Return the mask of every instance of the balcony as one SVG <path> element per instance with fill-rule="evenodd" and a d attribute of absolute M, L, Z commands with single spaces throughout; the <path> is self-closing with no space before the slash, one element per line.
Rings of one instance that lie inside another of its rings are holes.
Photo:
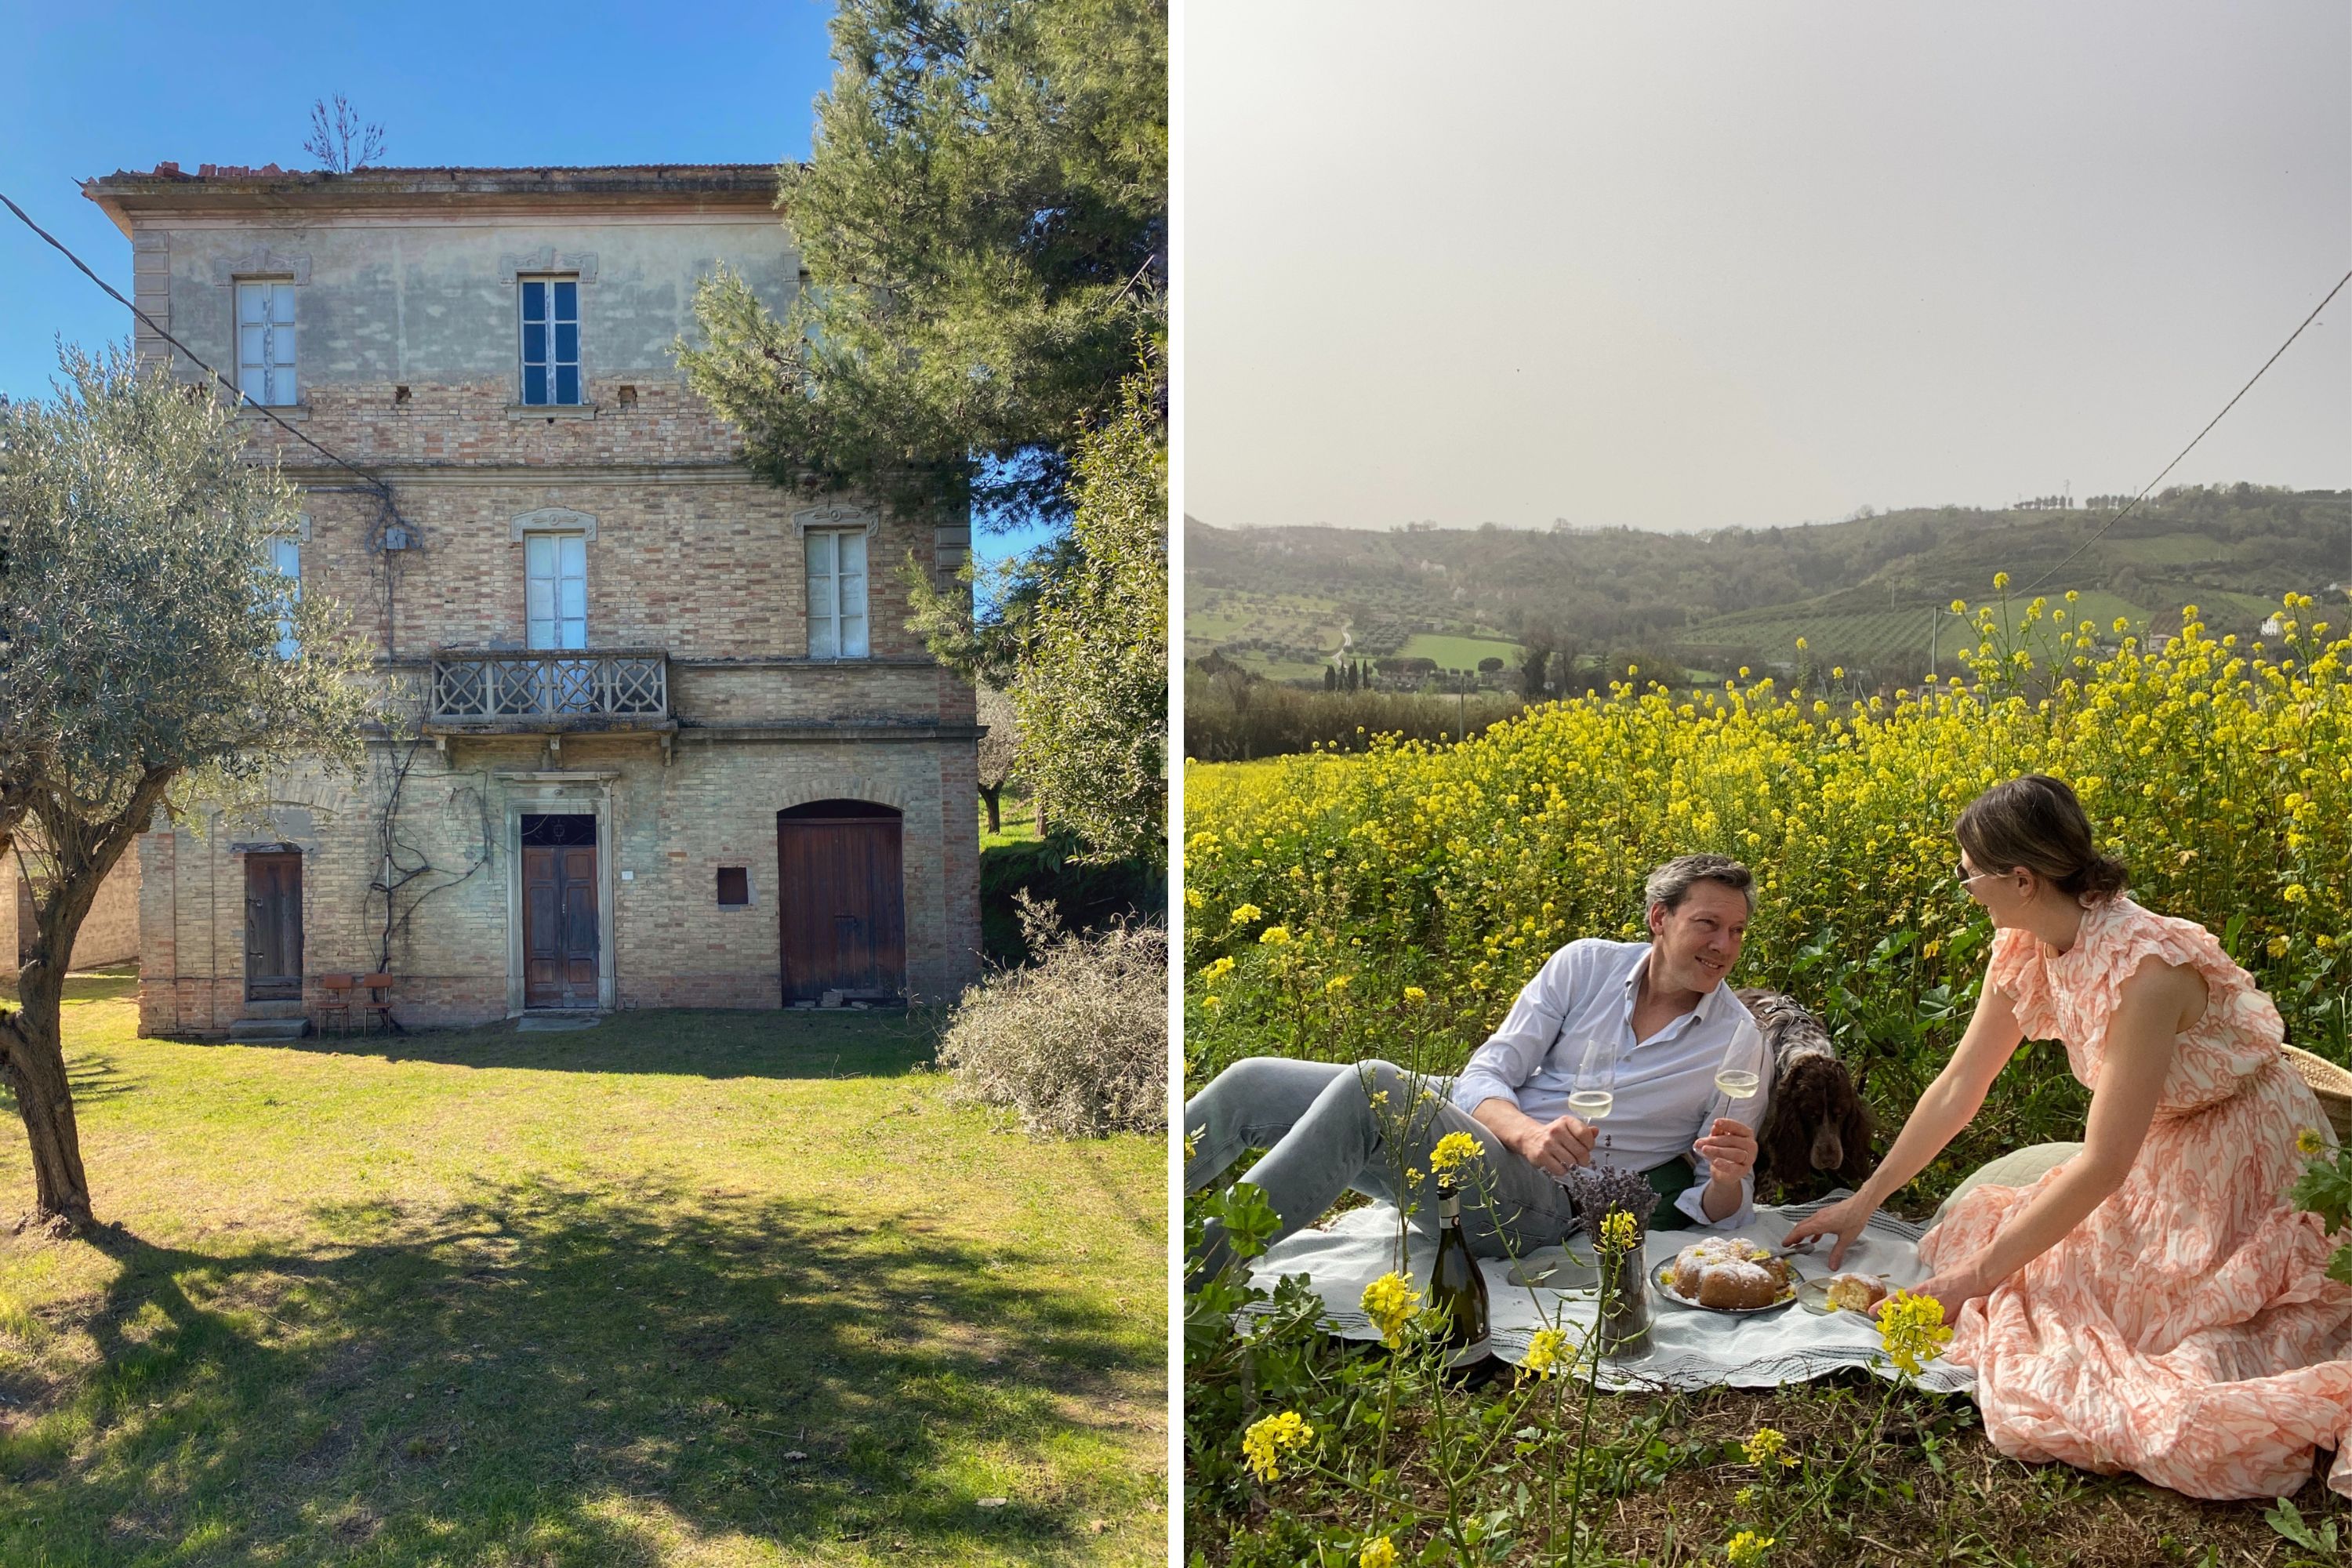
<path fill-rule="evenodd" d="M 425 731 L 435 735 L 643 731 L 657 733 L 666 742 L 678 726 L 670 710 L 667 656 L 661 649 L 444 650 L 434 655 Z"/>

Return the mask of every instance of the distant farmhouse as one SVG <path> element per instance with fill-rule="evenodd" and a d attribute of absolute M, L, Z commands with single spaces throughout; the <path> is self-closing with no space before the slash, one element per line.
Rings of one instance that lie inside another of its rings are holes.
<path fill-rule="evenodd" d="M 357 475 L 248 409 L 240 415 L 259 457 L 275 456 L 305 492 L 299 537 L 280 542 L 278 569 L 344 605 L 372 654 L 385 714 L 358 779 L 315 770 L 279 782 L 266 822 L 157 825 L 139 847 L 142 1030 L 249 1037 L 299 1030 L 330 975 L 389 972 L 396 1017 L 456 1026 L 529 1014 L 653 1006 L 772 1007 L 949 994 L 975 972 L 979 942 L 974 694 L 907 632 L 896 565 L 910 558 L 944 584 L 968 551 L 968 521 L 772 488 L 746 470 L 736 435 L 687 387 L 670 355 L 698 279 L 725 261 L 780 307 L 802 280 L 768 165 L 362 170 L 336 174 L 171 164 L 94 180 L 85 189 L 131 241 L 138 308 Z M 194 384 L 203 373 L 142 324 L 138 352 Z"/>

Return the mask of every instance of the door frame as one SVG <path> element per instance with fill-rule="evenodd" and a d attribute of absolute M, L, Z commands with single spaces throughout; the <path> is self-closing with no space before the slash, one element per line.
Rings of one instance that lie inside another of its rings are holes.
<path fill-rule="evenodd" d="M 524 944 L 521 837 L 521 818 L 526 815 L 590 816 L 595 819 L 596 880 L 599 926 L 597 948 L 597 1008 L 608 1011 L 616 1007 L 617 984 L 614 889 L 618 880 L 614 855 L 614 787 L 619 770 L 499 771 L 493 775 L 507 785 L 501 843 L 509 868 L 504 878 L 507 905 L 507 1017 L 518 1017 L 530 1011 L 525 1003 L 526 952 Z"/>
<path fill-rule="evenodd" d="M 244 947 L 241 1006 L 261 1002 L 301 1001 L 307 991 L 307 858 L 299 847 L 288 844 L 269 846 L 247 846 L 236 852 L 247 917 Z M 253 994 L 257 979 L 252 968 L 253 956 L 251 940 L 253 868 L 256 859 L 292 862 L 295 868 L 296 889 L 293 901 L 294 934 L 299 952 L 295 955 L 294 974 L 272 977 L 280 982 L 291 981 L 295 991 L 291 997 L 256 997 Z"/>
<path fill-rule="evenodd" d="M 901 806 L 873 797 L 838 794 L 819 795 L 777 811 L 774 821 L 777 845 L 776 909 L 780 1006 L 789 1009 L 804 1004 L 793 1002 L 787 929 L 793 911 L 793 889 L 782 865 L 787 821 L 811 806 L 842 801 L 874 809 L 849 815 L 845 820 L 875 822 L 888 821 L 895 829 L 898 863 L 898 995 L 902 1001 L 911 996 L 907 931 L 909 900 L 908 894 L 907 811 Z"/>

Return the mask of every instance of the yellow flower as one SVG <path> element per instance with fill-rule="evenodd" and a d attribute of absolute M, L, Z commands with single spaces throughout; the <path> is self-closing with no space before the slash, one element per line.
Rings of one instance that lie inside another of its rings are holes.
<path fill-rule="evenodd" d="M 1549 1377 L 1560 1369 L 1567 1336 L 1563 1330 L 1548 1328 L 1537 1331 L 1531 1336 L 1528 1350 L 1521 1363 L 1523 1372 L 1540 1377 Z"/>
<path fill-rule="evenodd" d="M 1202 1004 L 1204 1008 L 1213 1011 L 1221 1005 L 1221 997 L 1213 994 L 1202 995 Z"/>
<path fill-rule="evenodd" d="M 1735 1534 L 1727 1545 L 1727 1560 L 1732 1568 L 1751 1568 L 1762 1563 L 1777 1538 L 1761 1536 L 1751 1531 L 1744 1530 Z"/>
<path fill-rule="evenodd" d="M 1213 983 L 1233 972 L 1236 963 L 1230 955 L 1216 958 L 1201 972 L 1201 979 L 1205 983 Z"/>
<path fill-rule="evenodd" d="M 1617 1252 L 1628 1251 L 1636 1244 L 1636 1226 L 1633 1215 L 1625 1210 L 1616 1209 L 1609 1213 L 1601 1221 L 1598 1240 L 1600 1247 Z"/>
<path fill-rule="evenodd" d="M 2307 889 L 2302 883 L 2292 883 L 2283 889 L 2282 896 L 2286 902 L 2296 903 L 2304 901 L 2307 896 Z"/>
<path fill-rule="evenodd" d="M 2274 959 L 2284 957 L 2290 949 L 2291 942 L 2287 936 L 2281 935 L 2271 938 L 2266 944 L 2266 951 L 2269 956 Z"/>
<path fill-rule="evenodd" d="M 1292 939 L 1290 931 L 1285 925 L 1273 925 L 1262 931 L 1259 939 L 1260 944 L 1278 947 L 1288 943 Z"/>
<path fill-rule="evenodd" d="M 1931 1296 L 1917 1296 L 1907 1290 L 1897 1290 L 1880 1304 L 1877 1312 L 1883 1350 L 1906 1373 L 1917 1375 L 1926 1360 L 1933 1359 L 1952 1338 L 1953 1331 L 1945 1325 L 1941 1301 Z"/>
<path fill-rule="evenodd" d="M 1748 1462 L 1759 1468 L 1775 1461 L 1784 1466 L 1794 1466 L 1796 1460 L 1783 1453 L 1786 1435 L 1775 1428 L 1765 1426 L 1759 1428 L 1743 1443 L 1743 1451 Z"/>
<path fill-rule="evenodd" d="M 1993 579 L 1993 586 L 1996 591 L 2001 591 L 2006 589 L 2010 581 L 2009 574 L 2005 572 L 1997 572 Z"/>
<path fill-rule="evenodd" d="M 2317 1155 L 2326 1148 L 2326 1141 L 2316 1128 L 2306 1127 L 2298 1131 L 2294 1145 L 2298 1152 L 2307 1156 Z"/>
<path fill-rule="evenodd" d="M 1465 1132 L 1448 1132 L 1439 1140 L 1430 1154 L 1430 1166 L 1433 1173 L 1442 1178 L 1457 1178 L 1464 1168 L 1482 1158 L 1483 1149 L 1475 1137 Z"/>
<path fill-rule="evenodd" d="M 1328 994 L 1335 994 L 1344 992 L 1350 984 L 1350 976 L 1343 974 L 1335 976 L 1327 982 L 1324 989 Z"/>
<path fill-rule="evenodd" d="M 1245 1431 L 1242 1443 L 1244 1458 L 1262 1481 L 1272 1481 L 1279 1477 L 1279 1458 L 1285 1454 L 1304 1448 L 1312 1440 L 1314 1429 L 1297 1412 L 1286 1411 L 1256 1422 Z"/>
<path fill-rule="evenodd" d="M 1391 1271 L 1366 1286 L 1360 1300 L 1361 1309 L 1373 1325 L 1381 1331 L 1384 1344 L 1394 1350 L 1402 1343 L 1402 1330 L 1421 1306 L 1421 1293 L 1402 1276 Z"/>
<path fill-rule="evenodd" d="M 1187 888 L 1184 894 L 1184 901 L 1187 909 L 1199 909 L 1205 903 L 1205 898 L 1197 889 Z"/>
<path fill-rule="evenodd" d="M 1950 613 L 1957 616 L 1966 614 L 1966 605 L 1964 600 L 1957 598 L 1950 602 L 1948 608 Z"/>
<path fill-rule="evenodd" d="M 1234 909 L 1230 915 L 1230 924 L 1236 926 L 1244 925 L 1263 918 L 1263 910 L 1253 903 L 1244 902 Z"/>
<path fill-rule="evenodd" d="M 1397 1552 L 1389 1536 L 1383 1535 L 1372 1540 L 1364 1546 L 1359 1557 L 1359 1568 L 1395 1568 L 1400 1560 Z"/>
<path fill-rule="evenodd" d="M 1735 1491 L 1733 1500 L 1736 1505 L 1744 1508 L 1750 1506 L 1757 1500 L 1759 1495 L 1758 1488 L 1750 1484 L 1742 1486 Z"/>
<path fill-rule="evenodd" d="M 1423 988 L 1415 985 L 1408 985 L 1403 988 L 1402 999 L 1409 1004 L 1418 1005 L 1427 1000 L 1427 993 Z"/>
<path fill-rule="evenodd" d="M 1795 640 L 1795 647 L 1799 650 L 1805 650 L 1808 647 L 1808 640 L 1803 637 L 1800 636 Z"/>

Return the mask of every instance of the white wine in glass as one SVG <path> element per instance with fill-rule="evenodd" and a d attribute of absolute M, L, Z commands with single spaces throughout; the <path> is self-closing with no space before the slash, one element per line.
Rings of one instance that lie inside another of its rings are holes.
<path fill-rule="evenodd" d="M 1586 1122 L 1598 1122 L 1608 1116 L 1613 1105 L 1613 1091 L 1607 1089 L 1580 1089 L 1571 1092 L 1567 1102 L 1570 1110 Z"/>
<path fill-rule="evenodd" d="M 1715 1079 L 1716 1088 L 1729 1099 L 1735 1100 L 1744 1100 L 1754 1097 L 1759 1091 L 1760 1081 L 1759 1073 L 1747 1069 L 1726 1068 L 1717 1072 Z"/>

